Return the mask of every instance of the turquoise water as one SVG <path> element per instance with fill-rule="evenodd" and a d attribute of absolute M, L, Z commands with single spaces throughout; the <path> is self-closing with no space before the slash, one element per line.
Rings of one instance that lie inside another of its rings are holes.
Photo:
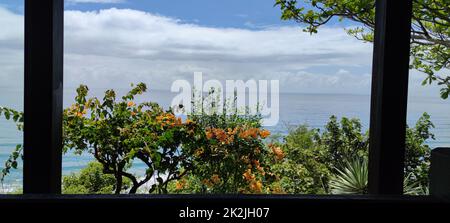
<path fill-rule="evenodd" d="M 369 123 L 370 96 L 364 95 L 354 95 L 312 94 L 294 94 L 286 93 L 280 95 L 280 120 L 279 125 L 267 128 L 276 133 L 285 133 L 288 125 L 308 124 L 310 126 L 316 128 L 322 128 L 327 122 L 330 116 L 333 115 L 360 118 L 364 129 L 368 129 Z M 431 116 L 431 118 L 436 127 L 433 132 L 436 136 L 436 140 L 427 143 L 432 147 L 450 147 L 450 100 L 445 101 L 435 97 L 410 97 L 408 105 L 408 124 L 413 125 L 423 112 L 428 112 Z M 15 145 L 22 142 L 22 135 L 10 121 L 0 118 L 0 165 L 2 165 Z M 87 154 L 83 155 L 65 154 L 63 158 L 63 174 L 69 174 L 77 171 L 84 167 L 92 158 Z M 0 91 L 0 105 L 11 107 L 21 110 L 23 94 L 22 90 L 3 88 Z M 151 91 L 143 96 L 137 101 L 155 101 L 166 107 L 171 101 L 174 94 L 162 91 Z M 22 169 L 13 171 L 7 178 L 3 185 L 3 190 L 9 191 L 22 185 Z M 75 89 L 66 89 L 64 97 L 64 105 L 68 107 L 73 101 Z M 94 95 L 100 95 L 105 89 L 94 89 L 90 91 Z M 143 165 L 137 163 L 134 167 L 135 172 L 141 172 Z M 118 90 L 119 95 L 127 90 Z"/>

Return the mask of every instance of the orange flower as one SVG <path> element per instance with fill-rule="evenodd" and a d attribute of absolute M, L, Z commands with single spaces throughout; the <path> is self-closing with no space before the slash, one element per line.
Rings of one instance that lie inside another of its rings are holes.
<path fill-rule="evenodd" d="M 280 186 L 275 186 L 272 191 L 272 193 L 277 194 L 285 194 L 285 192 L 283 190 Z"/>
<path fill-rule="evenodd" d="M 250 185 L 251 190 L 255 191 L 253 192 L 259 192 L 259 194 L 262 190 L 262 185 L 261 181 L 257 180 L 259 181 L 252 181 Z"/>
<path fill-rule="evenodd" d="M 186 122 L 187 125 L 195 124 L 195 122 L 189 119 L 187 119 Z"/>
<path fill-rule="evenodd" d="M 263 139 L 268 137 L 269 135 L 270 137 L 270 133 L 271 134 L 269 130 L 263 130 L 259 132 L 259 134 Z"/>
<path fill-rule="evenodd" d="M 213 174 L 211 178 L 211 181 L 215 184 L 221 183 L 219 182 L 221 181 L 219 175 L 215 174 Z"/>
<path fill-rule="evenodd" d="M 176 182 L 176 190 L 181 190 L 185 188 L 186 182 L 184 179 L 182 180 L 180 180 Z"/>
<path fill-rule="evenodd" d="M 247 170 L 243 175 L 244 179 L 247 179 L 245 180 L 250 181 L 254 179 L 255 177 L 255 175 L 251 173 L 251 169 L 247 169 Z"/>
<path fill-rule="evenodd" d="M 247 138 L 251 137 L 256 139 L 258 136 L 259 129 L 257 128 L 251 128 L 246 130 L 245 130 L 240 133 L 239 136 L 240 138 L 245 139 L 249 139 Z"/>
<path fill-rule="evenodd" d="M 248 137 L 248 132 L 247 131 L 243 131 L 239 133 L 239 137 L 243 139 L 247 139 Z"/>
<path fill-rule="evenodd" d="M 235 135 L 238 129 L 237 127 L 233 129 L 229 128 L 227 129 L 227 133 L 230 137 L 231 136 Z"/>
<path fill-rule="evenodd" d="M 160 115 L 159 114 L 156 118 L 156 121 L 163 127 L 168 126 L 172 127 L 181 125 L 182 123 L 182 119 L 179 117 L 175 117 L 175 115 L 170 113 L 164 113 Z"/>
<path fill-rule="evenodd" d="M 168 119 L 166 120 L 170 122 L 175 120 L 175 116 L 172 114 L 170 113 L 165 115 L 167 116 L 164 118 Z"/>
<path fill-rule="evenodd" d="M 206 135 L 207 139 L 210 139 L 214 137 L 214 135 L 208 128 L 206 131 Z"/>
<path fill-rule="evenodd" d="M 285 155 L 281 148 L 279 147 L 272 146 L 271 148 L 273 153 L 275 154 L 277 160 L 282 160 L 285 156 Z"/>
<path fill-rule="evenodd" d="M 76 115 L 78 117 L 83 117 L 83 114 L 84 116 L 87 112 L 85 108 L 82 112 L 76 112 L 75 116 Z"/>
<path fill-rule="evenodd" d="M 258 136 L 259 129 L 257 128 L 252 128 L 248 130 L 250 132 L 247 134 L 253 138 L 257 138 Z"/>
<path fill-rule="evenodd" d="M 203 182 L 202 183 L 207 186 L 210 187 L 214 186 L 213 185 L 212 183 L 209 179 L 205 179 L 201 181 Z"/>
<path fill-rule="evenodd" d="M 177 125 L 181 125 L 182 124 L 182 120 L 181 117 L 178 117 L 175 121 L 176 126 Z"/>
<path fill-rule="evenodd" d="M 213 129 L 214 134 L 219 141 L 221 142 L 225 142 L 227 138 L 227 136 L 224 130 L 222 129 L 217 128 Z"/>
<path fill-rule="evenodd" d="M 131 107 L 135 105 L 136 104 L 132 101 L 129 101 L 127 104 L 128 107 Z"/>
<path fill-rule="evenodd" d="M 228 138 L 226 140 L 226 144 L 230 144 L 233 143 L 234 139 L 234 135 L 230 135 L 232 136 L 228 136 Z"/>

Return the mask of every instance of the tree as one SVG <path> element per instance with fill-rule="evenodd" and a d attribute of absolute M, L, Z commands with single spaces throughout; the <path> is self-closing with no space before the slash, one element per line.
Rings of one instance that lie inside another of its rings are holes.
<path fill-rule="evenodd" d="M 196 128 L 194 123 L 189 121 L 185 123 L 170 110 L 165 111 L 156 103 L 146 102 L 137 104 L 133 101 L 136 96 L 146 92 L 146 84 L 140 83 L 118 101 L 114 90 L 107 90 L 101 101 L 95 97 L 87 98 L 89 87 L 82 85 L 78 88 L 75 103 L 71 107 L 64 110 L 63 123 L 64 128 L 63 135 L 65 151 L 72 150 L 78 153 L 88 152 L 94 156 L 97 161 L 103 165 L 103 172 L 114 176 L 116 180 L 115 193 L 120 193 L 123 186 L 123 178 L 129 179 L 132 184 L 129 193 L 136 193 L 138 189 L 154 177 L 158 183 L 153 185 L 149 192 L 167 193 L 167 186 L 170 181 L 177 180 L 187 173 L 190 167 L 189 159 L 180 147 L 184 142 L 190 144 Z M 141 178 L 128 171 L 135 161 L 139 161 L 145 164 L 146 171 L 145 176 Z"/>
<path fill-rule="evenodd" d="M 334 168 L 338 168 L 349 159 L 359 159 L 368 156 L 369 137 L 368 132 L 363 132 L 360 120 L 355 118 L 350 119 L 343 116 L 339 123 L 336 116 L 331 116 L 320 138 L 320 142 L 329 154 L 327 157 L 327 162 L 330 167 L 332 167 L 332 172 L 334 172 Z"/>
<path fill-rule="evenodd" d="M 304 125 L 290 129 L 289 134 L 273 144 L 279 146 L 283 151 L 285 155 L 282 162 L 271 163 L 271 170 L 280 179 L 276 183 L 285 193 L 305 193 L 309 194 L 332 193 L 363 193 L 367 192 L 366 183 L 366 177 L 369 142 L 368 132 L 363 132 L 360 121 L 356 119 L 350 119 L 343 117 L 339 122 L 336 117 L 332 116 L 322 132 L 317 129 L 311 129 Z M 431 150 L 426 141 L 434 138 L 431 130 L 434 126 L 428 114 L 424 113 L 413 128 L 407 127 L 405 161 L 405 176 L 407 176 L 405 191 L 412 194 L 418 188 L 427 188 L 430 163 L 430 154 Z"/>
<path fill-rule="evenodd" d="M 405 175 L 408 175 L 412 181 L 417 182 L 418 186 L 427 187 L 428 185 L 429 172 L 431 153 L 431 149 L 426 143 L 427 140 L 434 140 L 434 134 L 430 132 L 433 127 L 434 129 L 434 124 L 431 122 L 430 117 L 426 112 L 418 120 L 413 128 L 407 128 L 406 133 L 406 139 L 405 162 Z"/>
<path fill-rule="evenodd" d="M 275 191 L 282 191 L 283 193 L 302 194 L 325 194 L 328 190 L 328 180 L 331 174 L 330 167 L 329 169 L 331 152 L 322 144 L 321 136 L 318 129 L 311 129 L 305 125 L 301 125 L 297 127 L 290 129 L 288 135 L 282 138 L 282 142 L 275 138 L 272 142 L 272 147 L 277 147 L 283 151 L 284 155 L 283 159 L 272 159 L 271 169 L 278 179 L 273 186 Z"/>
<path fill-rule="evenodd" d="M 102 100 L 95 97 L 87 98 L 89 88 L 83 84 L 78 88 L 74 104 L 63 112 L 63 128 L 64 152 L 73 151 L 78 154 L 85 152 L 91 153 L 97 161 L 103 165 L 103 173 L 112 175 L 116 178 L 115 193 L 120 193 L 123 188 L 123 179 L 131 180 L 131 187 L 128 193 L 136 193 L 138 189 L 154 177 L 158 183 L 153 185 L 148 192 L 167 193 L 167 186 L 169 182 L 181 178 L 190 168 L 189 158 L 180 148 L 181 144 L 196 143 L 191 139 L 197 128 L 193 122 L 183 123 L 181 119 L 176 117 L 170 109 L 165 112 L 157 103 L 145 102 L 137 105 L 132 101 L 136 96 L 146 92 L 146 84 L 140 83 L 118 101 L 114 90 L 107 90 Z M 11 169 L 17 169 L 19 159 L 23 158 L 22 145 L 17 145 L 4 165 L 0 175 L 1 182 Z M 19 130 L 23 130 L 23 113 L 9 108 L 0 107 L 0 115 L 15 122 Z M 146 175 L 142 178 L 127 171 L 137 159 L 146 165 Z"/>
<path fill-rule="evenodd" d="M 444 99 L 448 98 L 450 90 L 450 3 L 446 0 L 413 0 L 413 10 L 411 36 L 411 54 L 412 58 L 411 67 L 427 74 L 427 76 L 423 82 L 423 85 L 435 83 L 441 86 L 441 97 Z M 312 33 L 318 33 L 318 28 L 328 23 L 336 18 L 340 21 L 347 19 L 361 25 L 347 30 L 348 34 L 366 42 L 373 42 L 375 22 L 375 0 L 306 0 L 302 1 L 294 0 L 276 0 L 275 5 L 281 6 L 282 14 L 281 18 L 285 20 L 293 20 L 301 24 L 307 25 L 304 31 Z"/>
<path fill-rule="evenodd" d="M 316 194 L 329 193 L 329 181 L 331 176 L 337 173 L 336 170 L 346 164 L 346 159 L 359 159 L 367 156 L 368 146 L 368 134 L 361 131 L 361 122 L 357 119 L 350 119 L 343 117 L 339 122 L 335 116 L 331 116 L 322 133 L 319 129 L 311 129 L 305 125 L 301 125 L 290 129 L 288 135 L 284 137 L 281 142 L 273 143 L 281 147 L 286 154 L 283 162 L 273 164 L 272 168 L 275 174 L 280 177 L 279 185 L 284 192 L 291 193 Z"/>

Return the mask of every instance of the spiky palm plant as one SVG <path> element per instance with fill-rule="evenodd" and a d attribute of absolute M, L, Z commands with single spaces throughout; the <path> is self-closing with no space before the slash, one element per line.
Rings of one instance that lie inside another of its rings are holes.
<path fill-rule="evenodd" d="M 340 169 L 336 169 L 337 174 L 332 177 L 329 183 L 330 189 L 331 194 L 368 194 L 368 163 L 367 159 L 359 160 L 361 159 L 353 159 L 345 162 L 344 166 Z M 427 188 L 421 186 L 411 178 L 411 174 L 408 174 L 404 179 L 403 186 L 404 184 L 404 195 L 420 195 L 427 194 Z"/>
<path fill-rule="evenodd" d="M 329 183 L 330 189 L 331 194 L 367 194 L 368 186 L 367 188 L 368 182 L 368 163 L 366 159 L 361 160 L 355 159 L 346 162 L 342 169 L 336 169 L 337 173 L 336 175 L 332 177 Z"/>
<path fill-rule="evenodd" d="M 422 186 L 417 182 L 415 182 L 412 178 L 412 173 L 411 173 L 406 176 L 405 176 L 403 184 L 403 190 L 405 195 L 428 195 L 429 193 L 428 191 L 428 187 Z"/>

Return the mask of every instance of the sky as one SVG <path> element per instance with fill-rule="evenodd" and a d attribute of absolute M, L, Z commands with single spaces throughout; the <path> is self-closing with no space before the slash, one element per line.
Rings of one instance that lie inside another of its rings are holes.
<path fill-rule="evenodd" d="M 65 52 L 64 71 L 65 87 L 72 88 L 84 83 L 94 88 L 126 88 L 131 83 L 144 82 L 154 89 L 169 90 L 173 81 L 181 79 L 192 80 L 193 72 L 203 72 L 204 79 L 233 80 L 271 80 L 275 79 L 280 81 L 281 92 L 319 93 L 370 94 L 372 51 L 372 45 L 357 40 L 347 35 L 345 29 L 356 25 L 349 22 L 333 22 L 321 28 L 318 34 L 311 35 L 302 31 L 302 26 L 291 21 L 280 21 L 280 8 L 274 6 L 274 0 L 230 0 L 224 1 L 197 0 L 65 0 Z M 0 72 L 0 88 L 22 86 L 23 60 L 23 0 L 0 0 Z M 422 74 L 412 71 L 410 78 L 410 92 L 414 94 L 424 94 L 437 95 L 437 87 L 421 87 Z"/>

